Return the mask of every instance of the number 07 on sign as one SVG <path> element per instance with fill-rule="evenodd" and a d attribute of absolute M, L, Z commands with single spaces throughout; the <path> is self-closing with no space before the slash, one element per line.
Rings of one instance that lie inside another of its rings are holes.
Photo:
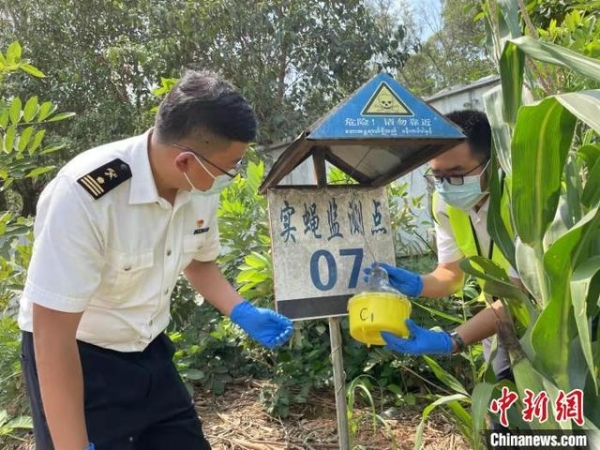
<path fill-rule="evenodd" d="M 363 269 L 371 266 L 374 261 L 394 264 L 395 254 L 387 198 L 385 188 L 331 187 L 325 189 L 289 187 L 279 187 L 268 191 L 269 212 L 274 271 L 275 297 L 278 311 L 294 320 L 341 316 L 347 314 L 347 302 L 350 297 L 364 288 Z"/>

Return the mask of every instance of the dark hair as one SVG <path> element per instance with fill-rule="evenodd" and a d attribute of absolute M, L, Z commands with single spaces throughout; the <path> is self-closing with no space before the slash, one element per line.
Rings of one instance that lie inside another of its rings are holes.
<path fill-rule="evenodd" d="M 211 133 L 216 136 L 233 141 L 250 142 L 256 138 L 257 121 L 254 111 L 246 99 L 229 83 L 212 72 L 188 70 L 167 95 L 160 105 L 155 121 L 156 134 L 162 142 L 176 142 L 187 137 L 200 137 L 205 132 Z"/>
<path fill-rule="evenodd" d="M 461 110 L 459 111 L 454 111 L 446 115 L 447 118 L 461 128 L 463 133 L 466 137 L 473 155 L 482 159 L 489 159 L 491 154 L 491 130 L 489 122 L 485 114 L 476 110 Z"/>

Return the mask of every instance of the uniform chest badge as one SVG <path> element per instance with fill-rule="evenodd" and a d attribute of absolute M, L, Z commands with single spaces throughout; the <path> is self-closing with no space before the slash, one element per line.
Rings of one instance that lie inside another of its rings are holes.
<path fill-rule="evenodd" d="M 193 234 L 196 235 L 208 232 L 210 228 L 208 227 L 203 227 L 205 222 L 204 221 L 203 219 L 198 219 L 196 223 L 196 227 Z"/>

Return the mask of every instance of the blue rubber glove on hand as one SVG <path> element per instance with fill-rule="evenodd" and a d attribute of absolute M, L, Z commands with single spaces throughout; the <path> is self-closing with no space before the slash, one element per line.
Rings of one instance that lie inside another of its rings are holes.
<path fill-rule="evenodd" d="M 271 310 L 263 308 L 257 308 L 247 301 L 243 301 L 235 306 L 230 315 L 230 319 L 255 340 L 264 346 L 271 349 L 281 345 L 288 341 L 293 333 L 293 324 L 288 318 Z"/>
<path fill-rule="evenodd" d="M 426 354 L 451 354 L 453 349 L 453 343 L 449 334 L 445 332 L 432 331 L 418 326 L 409 318 L 405 322 L 410 332 L 410 337 L 405 339 L 388 332 L 381 332 L 381 335 L 387 345 L 386 347 L 395 352 L 418 356 Z"/>
<path fill-rule="evenodd" d="M 391 286 L 409 297 L 418 297 L 422 293 L 423 287 L 423 280 L 421 275 L 412 272 L 399 267 L 395 267 L 385 263 L 375 263 L 387 271 Z M 363 271 L 368 275 L 370 275 L 372 268 L 368 268 Z"/>

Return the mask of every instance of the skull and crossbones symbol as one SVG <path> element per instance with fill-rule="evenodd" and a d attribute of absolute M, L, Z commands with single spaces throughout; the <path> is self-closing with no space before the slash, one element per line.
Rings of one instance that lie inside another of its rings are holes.
<path fill-rule="evenodd" d="M 386 93 L 382 93 L 378 98 L 378 101 L 381 107 L 385 109 L 392 109 L 394 100 L 392 96 Z"/>

